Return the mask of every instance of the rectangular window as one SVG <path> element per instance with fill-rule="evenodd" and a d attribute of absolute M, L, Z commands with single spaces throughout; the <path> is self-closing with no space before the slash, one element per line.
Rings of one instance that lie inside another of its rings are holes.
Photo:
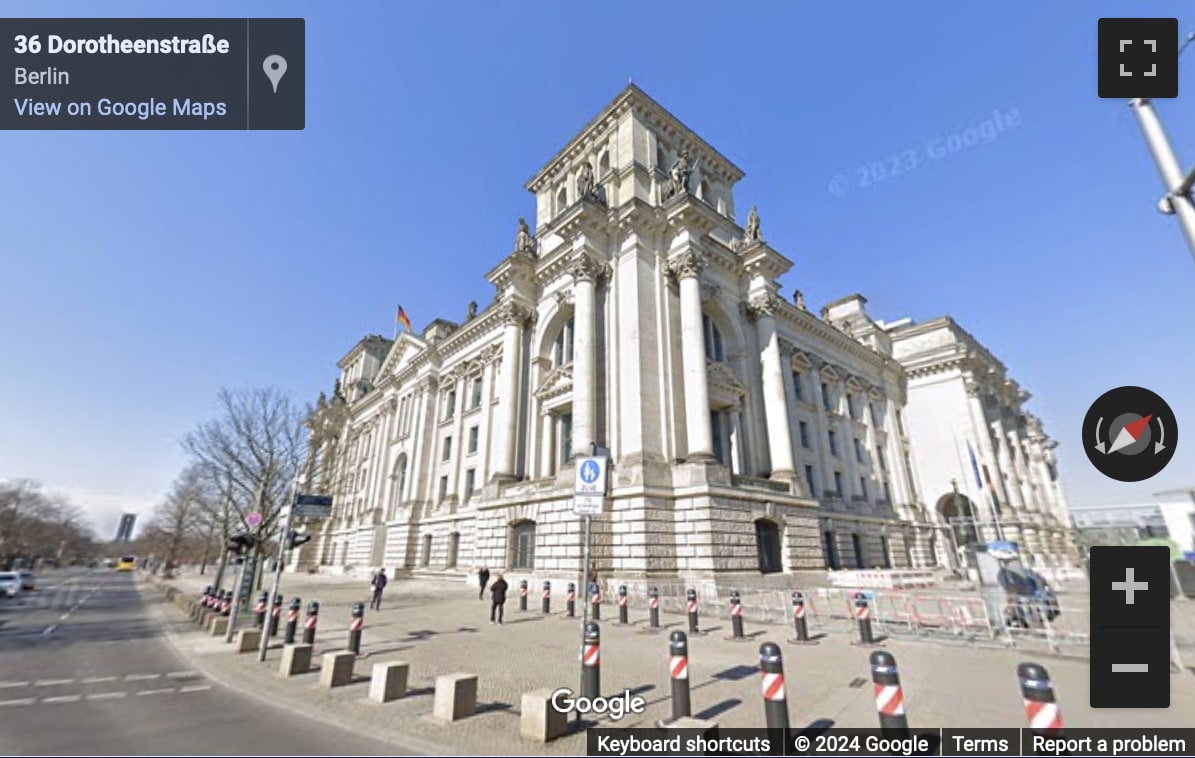
<path fill-rule="evenodd" d="M 842 472 L 834 472 L 835 487 L 835 491 L 839 497 L 843 497 L 844 493 L 843 478 Z"/>
<path fill-rule="evenodd" d="M 560 415 L 558 422 L 560 441 L 560 460 L 565 462 L 571 461 L 573 457 L 572 442 L 572 413 Z"/>
<path fill-rule="evenodd" d="M 449 391 L 446 396 L 445 407 L 445 419 L 450 419 L 454 417 L 456 404 L 456 392 L 455 389 Z"/>
<path fill-rule="evenodd" d="M 891 503 L 890 485 L 886 480 L 883 484 L 884 499 L 887 503 Z"/>
<path fill-rule="evenodd" d="M 797 400 L 804 400 L 803 375 L 801 371 L 793 371 L 792 376 L 795 396 Z"/>
<path fill-rule="evenodd" d="M 868 492 L 866 478 L 861 476 L 859 480 L 860 488 L 860 493 L 864 498 L 868 498 Z"/>
<path fill-rule="evenodd" d="M 853 438 L 854 445 L 855 455 L 858 462 L 862 463 L 864 460 L 863 447 L 860 438 Z"/>
<path fill-rule="evenodd" d="M 476 454 L 478 450 L 479 426 L 474 426 L 469 429 L 468 444 L 468 454 Z"/>
<path fill-rule="evenodd" d="M 810 443 L 808 425 L 805 421 L 799 421 L 799 432 L 801 444 L 804 448 L 810 448 Z"/>
<path fill-rule="evenodd" d="M 722 463 L 726 464 L 722 435 L 722 414 L 717 411 L 711 411 L 709 416 L 713 450 L 714 456 Z"/>
<path fill-rule="evenodd" d="M 880 470 L 886 470 L 886 461 L 883 453 L 883 449 L 878 444 L 876 450 L 875 454 Z"/>
<path fill-rule="evenodd" d="M 832 430 L 828 430 L 829 451 L 832 456 L 838 456 L 838 451 L 836 433 Z"/>
<path fill-rule="evenodd" d="M 452 439 L 450 435 L 444 439 L 442 449 L 442 461 L 446 462 L 450 460 L 452 445 Z"/>
<path fill-rule="evenodd" d="M 469 469 L 466 471 L 465 482 L 465 486 L 464 499 L 466 502 L 471 499 L 474 490 L 475 482 L 475 469 Z"/>
<path fill-rule="evenodd" d="M 483 382 L 481 376 L 473 378 L 472 389 L 472 400 L 471 407 L 475 409 L 480 407 L 482 403 L 482 398 Z"/>
<path fill-rule="evenodd" d="M 835 410 L 834 401 L 829 385 L 823 381 L 821 384 L 821 388 L 824 410 L 832 412 Z"/>
<path fill-rule="evenodd" d="M 852 393 L 848 392 L 846 396 L 848 411 L 849 416 L 853 419 L 857 419 L 855 396 Z"/>
<path fill-rule="evenodd" d="M 446 475 L 440 478 L 439 491 L 439 502 L 442 502 L 447 499 L 448 489 L 448 476 Z"/>
<path fill-rule="evenodd" d="M 809 487 L 811 495 L 816 498 L 818 495 L 818 491 L 814 473 L 814 469 L 812 465 L 807 465 L 804 467 L 805 471 L 805 477 Z"/>

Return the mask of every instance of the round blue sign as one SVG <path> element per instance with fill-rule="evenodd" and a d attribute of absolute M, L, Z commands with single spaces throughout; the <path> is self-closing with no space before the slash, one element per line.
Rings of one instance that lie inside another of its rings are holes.
<path fill-rule="evenodd" d="M 582 465 L 580 472 L 580 476 L 583 482 L 590 484 L 596 482 L 600 474 L 600 468 L 596 462 L 592 460 L 587 460 Z"/>

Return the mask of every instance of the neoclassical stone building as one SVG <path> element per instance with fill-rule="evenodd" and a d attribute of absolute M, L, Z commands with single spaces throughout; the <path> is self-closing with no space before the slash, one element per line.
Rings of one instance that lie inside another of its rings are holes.
<path fill-rule="evenodd" d="M 610 455 L 612 496 L 594 526 L 594 565 L 604 577 L 705 580 L 768 576 L 819 580 L 825 567 L 948 565 L 940 511 L 932 509 L 940 491 L 922 492 L 901 414 L 909 401 L 907 373 L 892 352 L 899 338 L 863 314 L 861 297 L 846 298 L 812 315 L 799 292 L 785 300 L 776 281 L 793 263 L 766 243 L 754 208 L 741 228 L 735 221 L 734 188 L 743 172 L 634 85 L 624 90 L 526 184 L 537 200 L 534 232 L 521 220 L 513 251 L 487 274 L 496 295 L 479 313 L 474 303 L 461 323 L 437 319 L 419 334 L 364 338 L 341 360 L 336 392 L 313 413 L 307 489 L 334 495 L 335 514 L 296 559 L 336 567 L 465 572 L 478 564 L 538 578 L 575 579 L 581 566 L 582 521 L 572 513 L 573 458 L 597 449 Z"/>

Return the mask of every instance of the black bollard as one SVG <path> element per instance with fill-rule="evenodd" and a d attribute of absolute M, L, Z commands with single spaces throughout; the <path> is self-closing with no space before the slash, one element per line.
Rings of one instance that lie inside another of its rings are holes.
<path fill-rule="evenodd" d="M 255 608 L 255 618 L 254 627 L 258 629 L 264 629 L 269 597 L 268 591 L 263 591 L 259 596 Z"/>
<path fill-rule="evenodd" d="M 600 626 L 594 622 L 588 622 L 585 627 L 582 657 L 582 689 L 581 696 L 592 701 L 600 697 Z"/>
<path fill-rule="evenodd" d="M 875 644 L 872 629 L 869 604 L 863 593 L 857 593 L 855 597 L 855 609 L 859 633 L 859 645 L 869 646 Z"/>
<path fill-rule="evenodd" d="M 732 626 L 732 634 L 729 639 L 741 641 L 745 640 L 743 626 L 741 596 L 737 590 L 732 590 L 730 594 L 730 614 Z"/>
<path fill-rule="evenodd" d="M 550 601 L 551 585 L 550 581 L 544 580 L 542 587 L 542 612 L 545 616 L 550 614 Z"/>
<path fill-rule="evenodd" d="M 295 640 L 296 636 L 299 612 L 301 607 L 301 599 L 297 597 L 292 599 L 287 614 L 284 636 L 284 644 L 293 644 Z"/>
<path fill-rule="evenodd" d="M 365 611 L 364 604 L 359 603 L 352 605 L 347 648 L 347 650 L 357 655 L 360 655 L 361 642 Z"/>
<path fill-rule="evenodd" d="M 272 638 L 278 636 L 282 607 L 284 600 L 281 594 L 277 594 L 274 599 L 272 613 L 269 624 L 268 636 Z"/>
<path fill-rule="evenodd" d="M 898 668 L 894 657 L 886 651 L 877 651 L 869 655 L 877 709 L 881 728 L 885 737 L 903 738 L 909 736 L 909 727 L 903 703 L 903 692 L 901 687 Z"/>
<path fill-rule="evenodd" d="M 591 583 L 589 586 L 590 601 L 591 605 L 590 614 L 593 620 L 600 620 L 601 598 L 601 593 L 597 583 Z"/>
<path fill-rule="evenodd" d="M 519 611 L 527 611 L 528 607 L 527 605 L 528 589 L 528 580 L 521 580 L 519 588 Z"/>
<path fill-rule="evenodd" d="M 781 650 L 777 644 L 768 641 L 760 646 L 760 660 L 762 679 L 762 688 L 765 710 L 766 728 L 770 730 L 788 730 L 789 720 Z"/>
<path fill-rule="evenodd" d="M 1030 731 L 1053 737 L 1061 736 L 1064 727 L 1059 707 L 1056 702 L 1055 695 L 1048 671 L 1039 664 L 1028 662 L 1017 665 L 1017 672 Z"/>
<path fill-rule="evenodd" d="M 659 592 L 657 588 L 653 587 L 649 590 L 649 608 L 650 628 L 655 629 L 660 629 L 659 614 Z"/>
<path fill-rule="evenodd" d="M 213 593 L 213 589 L 212 585 L 207 585 L 203 591 L 200 600 L 200 606 L 204 608 L 208 607 Z"/>
<path fill-rule="evenodd" d="M 691 717 L 691 702 L 688 669 L 688 659 L 689 655 L 686 634 L 679 630 L 671 633 L 669 645 L 672 711 L 672 717 L 674 721 L 681 718 Z"/>
<path fill-rule="evenodd" d="M 803 594 L 798 591 L 794 591 L 791 595 L 792 600 L 794 625 L 796 635 L 795 639 L 790 640 L 791 643 L 798 644 L 817 644 L 809 638 L 806 616 L 806 609 L 805 600 Z"/>
<path fill-rule="evenodd" d="M 223 616 L 228 617 L 231 611 L 233 592 L 230 590 L 225 593 L 218 612 Z"/>
<path fill-rule="evenodd" d="M 628 588 L 624 585 L 620 585 L 618 589 L 619 623 L 623 625 L 628 624 Z"/>
<path fill-rule="evenodd" d="M 320 605 L 317 601 L 312 601 L 308 604 L 302 639 L 303 644 L 314 644 L 316 632 Z"/>
<path fill-rule="evenodd" d="M 698 621 L 699 623 L 698 613 L 697 594 L 694 589 L 689 589 L 686 594 L 689 629 L 689 634 L 698 634 L 699 630 Z"/>
<path fill-rule="evenodd" d="M 576 595 L 574 583 L 569 582 L 567 586 L 566 604 L 567 618 L 575 618 L 575 601 Z"/>

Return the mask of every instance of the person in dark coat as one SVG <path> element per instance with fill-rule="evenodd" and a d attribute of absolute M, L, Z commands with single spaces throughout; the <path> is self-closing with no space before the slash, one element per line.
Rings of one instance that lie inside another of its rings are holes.
<path fill-rule="evenodd" d="M 481 567 L 478 571 L 478 579 L 480 587 L 479 592 L 479 600 L 484 600 L 484 593 L 489 582 L 490 578 L 490 573 L 487 567 Z"/>
<path fill-rule="evenodd" d="M 380 610 L 380 605 L 384 590 L 388 583 L 388 579 L 383 568 L 375 574 L 371 583 L 372 589 L 372 595 L 370 605 L 370 610 Z"/>
<path fill-rule="evenodd" d="M 502 573 L 497 573 L 497 579 L 490 588 L 492 599 L 490 623 L 503 624 L 503 613 L 508 585 L 504 578 Z"/>

